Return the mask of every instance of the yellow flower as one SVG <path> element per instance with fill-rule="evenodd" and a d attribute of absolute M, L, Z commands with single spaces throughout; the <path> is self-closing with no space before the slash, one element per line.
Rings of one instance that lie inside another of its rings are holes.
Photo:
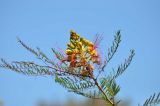
<path fill-rule="evenodd" d="M 80 38 L 80 40 L 84 45 L 89 46 L 93 46 L 95 45 L 91 42 L 83 38 Z"/>
<path fill-rule="evenodd" d="M 96 50 L 94 50 L 89 54 L 92 56 L 97 56 L 98 55 Z"/>
<path fill-rule="evenodd" d="M 82 46 L 81 51 L 84 52 L 85 50 L 84 46 Z"/>
<path fill-rule="evenodd" d="M 86 61 L 86 57 L 82 52 L 80 56 L 81 56 L 81 59 L 83 62 Z"/>
<path fill-rule="evenodd" d="M 82 37 L 81 36 L 80 41 L 83 42 L 84 38 Z"/>
<path fill-rule="evenodd" d="M 76 54 L 79 53 L 79 49 L 78 51 L 77 47 L 74 51 Z"/>
<path fill-rule="evenodd" d="M 75 46 L 76 46 L 76 42 L 72 39 L 70 39 L 70 42 Z"/>
<path fill-rule="evenodd" d="M 73 44 L 69 43 L 68 42 L 67 46 L 72 49 L 76 48 L 75 47 Z"/>
<path fill-rule="evenodd" d="M 71 55 L 73 51 L 68 48 L 67 47 L 66 53 L 67 55 Z"/>
<path fill-rule="evenodd" d="M 79 47 L 82 47 L 82 42 L 78 41 L 79 42 L 76 42 Z"/>
<path fill-rule="evenodd" d="M 93 49 L 93 47 L 89 46 L 86 51 L 88 52 L 86 53 L 91 53 Z"/>
<path fill-rule="evenodd" d="M 85 40 L 82 36 L 80 39 L 80 42 L 82 42 L 82 44 L 87 45 L 85 44 Z"/>
<path fill-rule="evenodd" d="M 76 35 L 76 31 L 75 33 L 72 29 L 70 32 L 70 38 L 74 40 L 78 40 L 79 39 L 79 35 L 77 33 Z"/>
<path fill-rule="evenodd" d="M 88 44 L 89 41 L 85 39 L 84 38 L 83 42 L 85 45 L 89 45 Z"/>
<path fill-rule="evenodd" d="M 88 42 L 88 46 L 93 46 L 95 45 L 91 42 Z"/>
<path fill-rule="evenodd" d="M 85 40 L 86 45 L 89 46 L 93 46 L 95 45 L 91 42 L 87 40 Z"/>
<path fill-rule="evenodd" d="M 76 48 L 80 51 L 83 52 L 81 51 L 82 49 L 82 42 L 78 41 L 76 41 L 75 44 L 76 44 Z"/>
<path fill-rule="evenodd" d="M 98 64 L 100 63 L 100 59 L 96 50 L 94 46 L 94 42 L 93 44 L 91 41 L 84 39 L 86 38 L 81 37 L 75 32 L 71 30 L 70 35 L 70 43 L 67 44 L 68 48 L 66 49 L 66 53 L 68 57 L 67 57 L 66 61 L 68 61 L 70 65 L 71 71 L 72 73 L 75 67 L 76 68 L 80 68 L 79 73 L 82 78 L 85 78 L 85 76 L 93 76 L 93 72 L 94 68 L 92 64 Z"/>

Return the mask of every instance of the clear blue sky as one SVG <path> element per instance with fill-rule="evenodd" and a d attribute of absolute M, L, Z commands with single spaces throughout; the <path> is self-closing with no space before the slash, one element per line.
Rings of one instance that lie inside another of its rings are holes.
<path fill-rule="evenodd" d="M 69 32 L 72 28 L 78 33 L 91 40 L 93 39 L 96 33 L 103 33 L 104 40 L 102 42 L 105 46 L 101 49 L 106 49 L 110 46 L 113 39 L 113 36 L 116 30 L 121 29 L 122 31 L 122 42 L 118 52 L 108 68 L 106 70 L 110 70 L 112 66 L 116 66 L 128 56 L 129 49 L 134 48 L 136 51 L 136 55 L 133 62 L 124 75 L 119 78 L 118 81 L 121 86 L 121 92 L 119 93 L 119 97 L 131 99 L 133 103 L 133 106 L 144 101 L 146 97 L 155 92 L 160 92 L 160 28 L 160 0 L 78 0 L 8 0 L 0 0 L 0 57 L 2 57 L 9 61 L 14 60 L 27 60 L 36 61 L 34 57 L 17 43 L 16 36 L 18 36 L 25 42 L 32 47 L 39 47 L 53 58 L 50 48 L 53 47 L 58 47 L 65 48 L 65 43 L 69 41 Z M 74 98 L 81 101 L 83 98 L 68 92 L 63 88 L 57 84 L 54 83 L 53 78 L 47 77 L 29 77 L 12 72 L 4 69 L 0 69 L 0 100 L 4 100 L 5 106 L 34 106 L 37 101 L 42 99 L 50 101 L 54 101 L 58 100 L 59 102 L 68 100 L 68 98 Z"/>

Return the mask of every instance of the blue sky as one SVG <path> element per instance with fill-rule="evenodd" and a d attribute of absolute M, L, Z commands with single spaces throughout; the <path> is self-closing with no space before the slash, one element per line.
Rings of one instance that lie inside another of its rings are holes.
<path fill-rule="evenodd" d="M 160 16 L 160 0 L 78 0 L 14 0 L 0 0 L 0 57 L 2 57 L 9 61 L 16 60 L 24 60 L 37 61 L 34 57 L 17 43 L 16 38 L 18 36 L 25 42 L 32 47 L 39 47 L 52 58 L 53 56 L 50 49 L 52 47 L 60 47 L 65 49 L 65 43 L 69 41 L 69 32 L 72 28 L 78 33 L 88 39 L 92 40 L 97 33 L 103 34 L 102 50 L 106 50 L 111 44 L 114 33 L 121 28 L 122 34 L 122 42 L 120 47 L 110 66 L 106 70 L 106 71 L 119 64 L 127 57 L 130 49 L 134 48 L 136 52 L 136 55 L 131 65 L 127 70 L 124 75 L 119 78 L 118 82 L 121 86 L 121 91 L 118 97 L 131 99 L 133 106 L 143 102 L 150 94 L 160 91 L 160 77 L 159 79 L 160 71 L 160 55 Z M 63 88 L 54 82 L 52 77 L 29 77 L 12 72 L 4 69 L 0 69 L 0 100 L 4 101 L 5 106 L 35 106 L 35 104 L 38 100 L 59 101 L 66 101 L 70 98 L 74 98 L 79 101 L 84 99 L 84 98 L 68 92 Z"/>

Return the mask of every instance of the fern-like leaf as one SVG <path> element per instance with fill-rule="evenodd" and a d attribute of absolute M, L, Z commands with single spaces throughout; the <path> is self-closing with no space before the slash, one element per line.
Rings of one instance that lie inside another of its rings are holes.
<path fill-rule="evenodd" d="M 154 106 L 160 104 L 160 93 L 157 94 L 157 96 L 155 92 L 154 94 L 149 97 L 144 103 L 143 106 Z"/>
<path fill-rule="evenodd" d="M 101 86 L 101 88 L 112 98 L 117 95 L 117 94 L 120 90 L 119 84 L 118 86 L 115 81 L 116 80 L 113 80 L 108 77 L 109 78 L 103 78 L 100 80 Z"/>
<path fill-rule="evenodd" d="M 104 61 L 103 65 L 102 66 L 101 70 L 104 71 L 104 69 L 113 57 L 117 50 L 121 41 L 121 35 L 120 31 L 121 30 L 117 31 L 115 37 L 114 35 L 114 40 L 111 47 L 108 49 L 108 54 L 105 60 Z"/>
<path fill-rule="evenodd" d="M 70 91 L 76 91 L 74 90 L 78 91 L 82 91 L 93 87 L 96 85 L 92 82 L 90 81 L 85 81 L 77 82 L 72 79 L 68 77 L 61 77 L 57 76 L 55 79 L 55 81 L 61 85 L 66 88 Z"/>
<path fill-rule="evenodd" d="M 12 70 L 13 71 L 26 75 L 38 76 L 45 75 L 55 75 L 56 73 L 56 72 L 52 70 L 52 72 L 49 67 L 43 66 L 38 65 L 33 62 L 25 62 L 23 61 L 19 62 L 15 62 L 9 63 L 7 62 L 3 59 L 1 59 L 1 62 L 0 67 Z"/>
<path fill-rule="evenodd" d="M 118 67 L 117 71 L 115 72 L 113 68 L 114 75 L 113 73 L 112 78 L 113 79 L 115 79 L 122 74 L 123 74 L 123 73 L 128 67 L 132 61 L 132 60 L 135 54 L 133 49 L 132 51 L 131 49 L 129 57 L 126 59 L 125 58 L 125 62 L 119 66 Z"/>
<path fill-rule="evenodd" d="M 26 49 L 36 56 L 38 57 L 38 52 L 28 46 L 21 40 L 17 37 L 18 42 Z"/>
<path fill-rule="evenodd" d="M 17 37 L 18 42 L 27 50 L 36 56 L 36 58 L 41 60 L 42 61 L 46 64 L 49 63 L 54 66 L 56 65 L 53 61 L 46 56 L 45 53 L 40 50 L 41 49 L 37 47 L 37 50 L 35 50 L 26 45 L 23 41 L 18 38 Z"/>

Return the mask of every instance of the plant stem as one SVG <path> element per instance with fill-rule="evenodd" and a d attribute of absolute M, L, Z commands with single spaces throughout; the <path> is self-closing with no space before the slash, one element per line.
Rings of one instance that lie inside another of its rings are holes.
<path fill-rule="evenodd" d="M 113 106 L 115 106 L 113 102 L 111 101 L 107 95 L 100 86 L 95 78 L 92 76 L 91 78 L 94 80 L 95 84 L 98 88 L 103 94 L 105 96 L 106 100 L 107 101 Z"/>

